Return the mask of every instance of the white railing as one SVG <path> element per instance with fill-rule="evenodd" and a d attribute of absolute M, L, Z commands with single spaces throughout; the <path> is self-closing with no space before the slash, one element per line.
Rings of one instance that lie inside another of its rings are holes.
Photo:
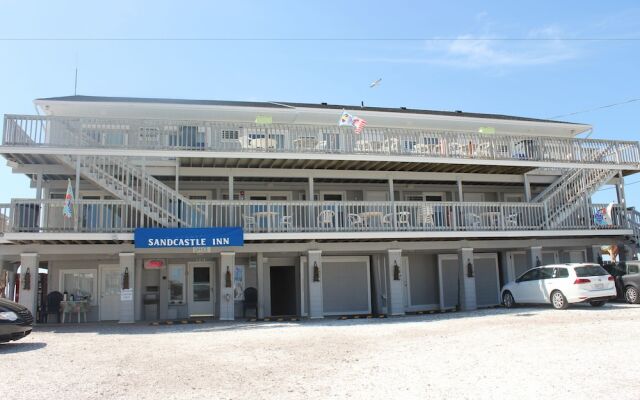
<path fill-rule="evenodd" d="M 181 216 L 190 215 L 195 212 L 189 199 L 146 173 L 140 168 L 133 165 L 124 157 L 102 156 L 80 156 L 79 160 L 81 172 L 83 175 L 142 212 L 147 216 L 154 219 L 162 225 L 169 226 L 179 225 L 184 226 L 190 226 L 189 221 Z M 61 156 L 69 167 L 74 167 L 76 160 L 69 156 Z"/>
<path fill-rule="evenodd" d="M 198 121 L 86 118 L 15 115 L 5 115 L 3 145 L 95 147 L 126 149 L 184 150 L 230 152 L 277 152 L 300 153 L 397 155 L 423 157 L 494 160 L 543 161 L 562 163 L 594 163 L 622 165 L 634 168 L 640 168 L 640 148 L 638 142 L 529 136 L 516 134 L 482 134 L 470 131 L 455 131 L 366 127 L 361 134 L 355 134 L 352 129 L 330 125 L 316 125 L 231 123 Z"/>
<path fill-rule="evenodd" d="M 194 201 L 192 213 L 183 215 L 191 227 L 217 227 L 242 226 L 245 233 L 308 232 L 353 232 L 418 231 L 442 232 L 483 231 L 512 231 L 629 229 L 626 214 L 619 206 L 612 207 L 602 204 L 587 204 L 582 208 L 575 210 L 557 226 L 549 228 L 542 204 L 509 203 L 441 202 L 364 202 L 284 201 L 280 202 L 234 201 Z M 49 200 L 15 199 L 9 204 L 0 204 L 0 227 L 2 232 L 89 232 L 106 233 L 131 232 L 137 227 L 160 227 L 165 226 L 124 201 L 116 200 L 79 200 L 75 202 L 73 215 L 70 219 L 63 215 L 64 200 Z M 603 209 L 610 214 L 602 220 Z M 176 222 L 173 226 L 183 226 Z"/>
<path fill-rule="evenodd" d="M 628 209 L 627 216 L 630 226 L 634 233 L 636 245 L 640 245 L 640 212 L 634 209 Z"/>

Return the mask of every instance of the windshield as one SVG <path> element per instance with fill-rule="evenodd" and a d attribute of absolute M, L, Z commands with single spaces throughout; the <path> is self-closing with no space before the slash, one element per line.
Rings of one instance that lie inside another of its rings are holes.
<path fill-rule="evenodd" d="M 588 266 L 575 267 L 575 270 L 577 277 L 581 277 L 598 276 L 608 275 L 608 273 L 605 269 L 598 265 L 586 265 Z"/>

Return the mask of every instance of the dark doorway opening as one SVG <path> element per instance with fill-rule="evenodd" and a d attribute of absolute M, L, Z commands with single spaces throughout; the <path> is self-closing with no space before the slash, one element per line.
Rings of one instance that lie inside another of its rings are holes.
<path fill-rule="evenodd" d="M 296 291 L 295 266 L 270 266 L 270 273 L 271 307 L 271 316 L 292 316 L 296 315 Z"/>

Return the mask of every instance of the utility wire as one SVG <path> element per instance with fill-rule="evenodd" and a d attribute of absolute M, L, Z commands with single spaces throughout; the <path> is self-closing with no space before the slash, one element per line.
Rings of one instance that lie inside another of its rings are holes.
<path fill-rule="evenodd" d="M 546 118 L 547 119 L 552 120 L 560 118 L 562 118 L 574 115 L 584 113 L 595 111 L 602 109 L 609 108 L 630 103 L 638 101 L 640 101 L 640 98 L 635 98 L 633 99 L 628 100 L 621 102 L 615 103 L 597 107 L 580 111 L 570 113 L 561 115 L 558 115 Z"/>
<path fill-rule="evenodd" d="M 386 37 L 345 37 L 341 38 L 319 37 L 303 37 L 299 38 L 287 37 L 247 37 L 243 38 L 223 37 L 135 37 L 131 38 L 117 37 L 96 37 L 92 38 L 82 37 L 60 37 L 56 38 L 46 37 L 0 37 L 0 41 L 14 41 L 18 42 L 23 41 L 41 41 L 45 42 L 60 41 L 75 41 L 79 42 L 86 41 L 140 41 L 152 42 L 174 41 L 178 42 L 183 41 L 193 41 L 248 42 L 252 41 L 261 42 L 303 42 L 307 41 L 322 42 L 336 42 L 340 41 L 357 42 L 394 41 L 497 41 L 530 42 L 564 41 L 583 42 L 593 41 L 612 42 L 635 42 L 640 41 L 640 37 L 570 37 L 548 38 L 514 37 L 427 37 L 400 37 L 396 38 Z"/>

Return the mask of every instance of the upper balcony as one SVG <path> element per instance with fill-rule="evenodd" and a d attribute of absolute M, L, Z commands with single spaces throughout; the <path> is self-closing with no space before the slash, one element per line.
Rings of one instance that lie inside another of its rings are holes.
<path fill-rule="evenodd" d="M 254 159 L 262 159 L 261 167 L 353 169 L 353 162 L 364 164 L 354 169 L 387 170 L 453 170 L 444 168 L 423 169 L 419 165 L 449 164 L 461 167 L 454 172 L 486 172 L 487 167 L 522 168 L 517 173 L 540 167 L 582 167 L 619 169 L 629 173 L 640 169 L 640 147 L 638 142 L 571 138 L 514 134 L 490 134 L 467 131 L 454 131 L 366 127 L 361 134 L 355 134 L 351 128 L 326 125 L 272 124 L 146 119 L 130 119 L 42 116 L 8 115 L 4 119 L 3 152 L 7 154 L 67 154 L 75 152 L 79 154 L 123 155 L 238 160 L 234 166 L 244 166 Z"/>
<path fill-rule="evenodd" d="M 243 227 L 246 240 L 389 240 L 429 238 L 532 237 L 574 235 L 633 235 L 634 211 L 627 212 L 617 205 L 585 204 L 570 212 L 560 222 L 552 223 L 548 211 L 543 204 L 484 202 L 414 202 L 406 201 L 384 202 L 346 201 L 196 201 L 193 208 L 176 210 L 193 227 Z M 79 200 L 74 203 L 74 218 L 66 218 L 63 214 L 65 200 L 51 200 L 15 199 L 9 204 L 0 204 L 0 239 L 17 243 L 33 241 L 64 240 L 133 240 L 132 232 L 138 227 L 159 227 L 158 223 L 148 218 L 134 207 L 121 200 Z"/>

